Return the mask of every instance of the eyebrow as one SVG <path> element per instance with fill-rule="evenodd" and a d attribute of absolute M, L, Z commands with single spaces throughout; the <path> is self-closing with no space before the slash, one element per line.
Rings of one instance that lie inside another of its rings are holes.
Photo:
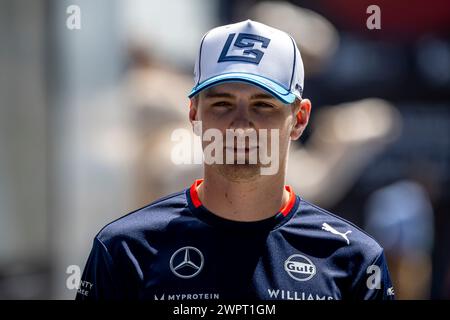
<path fill-rule="evenodd" d="M 259 93 L 261 94 L 256 94 L 251 96 L 250 99 L 275 99 L 272 95 L 263 93 Z"/>
<path fill-rule="evenodd" d="M 208 92 L 205 94 L 205 98 L 228 98 L 232 99 L 236 97 L 235 96 L 229 93 L 221 92 L 217 92 L 211 91 L 213 92 Z M 263 93 L 259 93 L 251 96 L 250 99 L 275 99 L 272 95 Z"/>
<path fill-rule="evenodd" d="M 231 94 L 227 93 L 215 92 L 208 92 L 205 94 L 205 98 L 235 98 L 235 96 Z"/>

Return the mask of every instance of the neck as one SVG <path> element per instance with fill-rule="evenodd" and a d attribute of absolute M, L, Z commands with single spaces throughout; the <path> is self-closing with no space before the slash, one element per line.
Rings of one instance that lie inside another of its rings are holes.
<path fill-rule="evenodd" d="M 256 179 L 251 181 L 241 181 L 237 182 L 226 179 L 226 177 L 206 169 L 204 180 L 198 187 L 197 191 L 199 198 L 202 203 L 208 210 L 221 217 L 226 219 L 238 221 L 256 221 L 268 218 L 276 214 L 289 200 L 289 193 L 285 188 L 285 181 L 284 176 L 279 175 L 267 176 L 260 176 Z"/>

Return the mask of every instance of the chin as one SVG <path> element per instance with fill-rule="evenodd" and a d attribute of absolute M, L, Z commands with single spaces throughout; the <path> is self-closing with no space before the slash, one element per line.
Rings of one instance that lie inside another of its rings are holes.
<path fill-rule="evenodd" d="M 220 174 L 229 180 L 235 182 L 247 182 L 255 180 L 260 177 L 260 164 L 225 164 L 223 165 L 217 165 L 217 169 Z"/>

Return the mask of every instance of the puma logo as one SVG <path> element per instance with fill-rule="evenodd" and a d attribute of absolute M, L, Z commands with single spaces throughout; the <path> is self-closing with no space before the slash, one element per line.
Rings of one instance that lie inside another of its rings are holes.
<path fill-rule="evenodd" d="M 350 242 L 347 236 L 347 234 L 351 233 L 352 232 L 351 230 L 347 231 L 344 233 L 342 233 L 338 231 L 332 227 L 328 224 L 327 223 L 323 223 L 322 226 L 322 230 L 324 230 L 330 232 L 334 234 L 339 235 L 346 240 L 348 246 L 350 243 Z"/>
<path fill-rule="evenodd" d="M 393 287 L 389 287 L 387 290 L 387 294 L 388 296 L 392 296 L 395 295 L 394 290 L 394 288 Z"/>

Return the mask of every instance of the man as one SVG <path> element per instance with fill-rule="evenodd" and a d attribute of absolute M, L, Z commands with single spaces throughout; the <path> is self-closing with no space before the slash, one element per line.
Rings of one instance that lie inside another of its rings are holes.
<path fill-rule="evenodd" d="M 191 100 L 189 119 L 195 128 L 200 122 L 203 147 L 205 156 L 204 177 L 195 181 L 191 187 L 156 201 L 109 224 L 95 237 L 92 251 L 83 274 L 77 299 L 141 299 L 164 300 L 239 299 L 329 300 L 334 299 L 393 299 L 394 294 L 382 248 L 369 236 L 352 224 L 303 200 L 284 182 L 290 141 L 298 139 L 308 123 L 311 107 L 310 101 L 302 97 L 304 72 L 300 53 L 291 37 L 284 32 L 247 19 L 242 22 L 216 28 L 207 33 L 202 39 L 195 69 L 196 84 L 189 96 Z"/>

